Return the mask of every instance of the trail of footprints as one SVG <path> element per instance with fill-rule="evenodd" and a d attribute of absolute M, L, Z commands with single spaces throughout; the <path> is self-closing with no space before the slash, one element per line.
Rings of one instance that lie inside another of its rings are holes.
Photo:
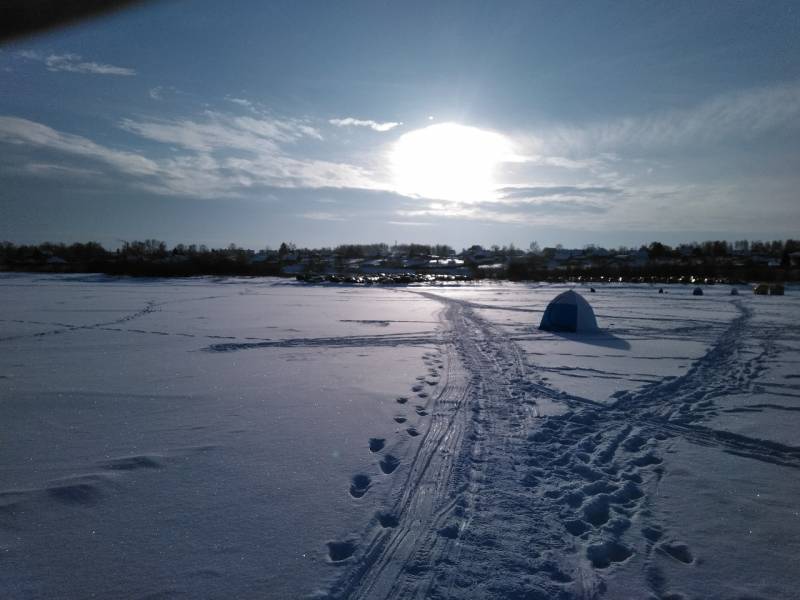
<path fill-rule="evenodd" d="M 440 351 L 426 352 L 423 356 L 423 362 L 427 369 L 427 373 L 416 377 L 416 382 L 409 387 L 413 394 L 398 396 L 395 400 L 399 410 L 393 418 L 394 422 L 400 425 L 406 424 L 411 416 L 422 418 L 429 416 L 428 403 L 434 391 L 439 384 L 444 366 Z M 369 452 L 376 455 L 378 469 L 385 476 L 391 475 L 401 466 L 401 461 L 387 449 L 387 439 L 374 437 L 369 439 L 367 444 Z M 329 561 L 335 563 L 343 562 L 350 558 L 357 550 L 357 544 L 351 540 L 333 541 L 327 543 Z M 365 496 L 373 485 L 373 477 L 364 473 L 358 473 L 352 477 L 349 489 L 350 496 L 357 500 Z M 379 511 L 376 515 L 379 525 L 384 528 L 393 528 L 399 524 L 399 515 Z M 421 434 L 417 426 L 410 425 L 397 433 L 414 439 Z"/>
<path fill-rule="evenodd" d="M 216 446 L 198 446 L 175 449 L 161 454 L 141 454 L 115 457 L 96 462 L 94 471 L 51 480 L 41 487 L 0 490 L 0 530 L 17 528 L 17 520 L 34 513 L 30 505 L 46 502 L 50 502 L 73 507 L 88 507 L 98 504 L 110 495 L 122 493 L 121 488 L 125 477 L 139 471 L 153 471 L 165 469 L 174 459 L 215 450 Z"/>
<path fill-rule="evenodd" d="M 566 552 L 582 553 L 593 568 L 602 571 L 624 562 L 639 552 L 644 552 L 645 577 L 652 591 L 660 597 L 669 597 L 662 569 L 656 557 L 665 557 L 683 565 L 693 565 L 696 559 L 687 544 L 671 537 L 661 524 L 655 522 L 651 507 L 652 494 L 646 491 L 658 485 L 665 472 L 659 452 L 660 442 L 671 437 L 659 431 L 626 423 L 611 412 L 590 408 L 574 410 L 548 419 L 536 430 L 530 433 L 523 447 L 525 456 L 517 467 L 522 473 L 520 484 L 529 490 L 531 505 L 539 514 L 554 514 L 574 542 Z M 552 594 L 564 592 L 571 584 L 571 577 L 563 573 L 563 579 L 553 578 Z"/>

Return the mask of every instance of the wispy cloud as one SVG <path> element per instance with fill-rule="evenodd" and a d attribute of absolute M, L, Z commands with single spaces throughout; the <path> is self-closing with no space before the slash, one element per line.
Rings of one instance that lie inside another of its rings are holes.
<path fill-rule="evenodd" d="M 83 158 L 115 169 L 118 174 L 129 176 L 131 185 L 154 193 L 195 197 L 235 197 L 257 187 L 384 189 L 365 168 L 345 163 L 296 157 L 288 153 L 282 144 L 289 144 L 307 134 L 302 124 L 288 125 L 286 121 L 275 123 L 252 123 L 231 118 L 218 119 L 212 123 L 178 122 L 125 122 L 121 125 L 131 133 L 184 150 L 183 154 L 157 159 L 99 144 L 85 137 L 61 132 L 42 124 L 15 117 L 0 117 L 0 141 L 12 145 L 34 147 L 62 153 L 64 157 Z M 26 168 L 25 173 L 37 174 L 35 169 Z"/>
<path fill-rule="evenodd" d="M 338 127 L 366 127 L 378 132 L 386 132 L 403 124 L 400 122 L 377 122 L 373 120 L 368 120 L 358 119 L 351 117 L 345 117 L 347 118 L 335 119 L 330 119 L 329 123 Z"/>
<path fill-rule="evenodd" d="M 305 121 L 291 119 L 285 120 L 244 116 L 233 116 L 218 112 L 207 111 L 202 119 L 122 119 L 119 124 L 122 129 L 151 140 L 181 147 L 185 149 L 200 152 L 207 152 L 224 149 L 233 149 L 257 152 L 276 151 L 278 143 L 293 143 L 305 137 L 321 139 L 319 132 Z"/>
<path fill-rule="evenodd" d="M 502 199 L 550 198 L 555 197 L 609 196 L 622 194 L 622 189 L 611 187 L 585 186 L 515 186 L 513 187 L 505 187 L 498 189 Z"/>
<path fill-rule="evenodd" d="M 342 216 L 334 213 L 326 212 L 307 212 L 299 215 L 302 218 L 311 220 L 330 221 L 343 221 L 346 219 Z"/>
<path fill-rule="evenodd" d="M 800 82 L 789 83 L 723 94 L 689 108 L 664 111 L 653 114 L 616 119 L 605 122 L 557 127 L 543 133 L 541 141 L 550 152 L 586 153 L 617 152 L 665 149 L 672 147 L 695 148 L 727 140 L 747 141 L 764 135 L 800 129 Z"/>
<path fill-rule="evenodd" d="M 471 220 L 507 224 L 536 225 L 563 225 L 564 216 L 578 218 L 582 216 L 595 218 L 612 210 L 612 206 L 607 203 L 582 199 L 545 200 L 539 199 L 535 201 L 487 202 L 466 204 L 454 203 L 433 203 L 421 208 L 400 210 L 395 213 L 403 217 L 428 217 Z M 586 219 L 577 222 L 585 223 Z"/>
<path fill-rule="evenodd" d="M 79 177 L 81 178 L 102 176 L 102 172 L 98 170 L 50 163 L 28 163 L 23 166 L 24 171 L 37 176 L 68 177 Z"/>
<path fill-rule="evenodd" d="M 226 95 L 225 100 L 234 104 L 247 108 L 251 110 L 255 110 L 255 104 L 249 100 L 243 98 L 227 96 Z"/>
<path fill-rule="evenodd" d="M 25 119 L 14 117 L 0 116 L 0 140 L 15 145 L 25 145 L 58 151 L 71 155 L 85 157 L 109 165 L 122 172 L 133 175 L 152 175 L 158 172 L 159 168 L 156 162 L 135 153 L 112 149 L 94 142 L 84 137 L 60 132 L 48 126 Z"/>
<path fill-rule="evenodd" d="M 80 55 L 72 53 L 56 54 L 44 55 L 34 51 L 24 50 L 17 53 L 20 57 L 41 62 L 45 64 L 46 68 L 50 71 L 56 72 L 60 71 L 87 74 L 121 76 L 133 76 L 137 73 L 135 69 L 107 64 L 84 60 Z"/>

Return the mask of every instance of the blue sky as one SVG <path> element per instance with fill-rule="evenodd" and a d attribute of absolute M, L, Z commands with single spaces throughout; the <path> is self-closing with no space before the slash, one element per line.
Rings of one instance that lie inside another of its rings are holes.
<path fill-rule="evenodd" d="M 316 247 L 346 242 L 401 241 L 496 244 L 635 245 L 658 239 L 669 243 L 708 238 L 797 238 L 800 220 L 800 7 L 794 2 L 305 2 L 240 2 L 229 4 L 199 0 L 150 3 L 104 18 L 18 40 L 0 47 L 0 238 L 20 242 L 96 240 L 113 247 L 121 240 L 155 237 L 172 243 L 238 244 L 255 248 L 287 241 Z"/>

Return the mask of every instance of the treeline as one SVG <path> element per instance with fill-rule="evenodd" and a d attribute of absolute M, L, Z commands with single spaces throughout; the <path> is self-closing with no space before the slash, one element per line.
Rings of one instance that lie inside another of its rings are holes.
<path fill-rule="evenodd" d="M 240 248 L 232 244 L 226 248 L 211 249 L 203 245 L 190 245 L 178 244 L 170 250 L 163 241 L 151 240 L 126 242 L 117 250 L 109 251 L 96 242 L 67 244 L 44 243 L 37 245 L 17 245 L 7 242 L 0 243 L 0 270 L 20 271 L 71 272 L 99 272 L 113 275 L 158 276 L 236 275 L 280 275 L 281 264 L 277 257 L 272 261 L 253 260 L 257 255 L 254 251 Z"/>
<path fill-rule="evenodd" d="M 800 241 L 791 239 L 782 241 L 708 241 L 670 246 L 657 241 L 638 248 L 621 247 L 608 249 L 589 244 L 581 249 L 565 249 L 561 246 L 542 248 L 534 241 L 526 251 L 513 246 L 471 247 L 458 253 L 450 246 L 443 244 L 345 244 L 334 247 L 308 249 L 284 241 L 276 251 L 269 248 L 257 251 L 232 245 L 223 248 L 178 244 L 170 249 L 163 240 L 126 241 L 116 250 L 108 250 L 98 243 L 18 245 L 8 242 L 0 242 L 0 271 L 99 272 L 118 275 L 162 276 L 226 275 L 271 275 L 336 272 L 358 272 L 360 263 L 398 268 L 412 264 L 419 265 L 408 269 L 434 272 L 438 261 L 426 259 L 459 257 L 475 277 L 493 277 L 517 280 L 532 280 L 585 278 L 597 280 L 621 278 L 631 280 L 647 278 L 665 281 L 679 281 L 691 278 L 754 280 L 796 280 L 800 278 Z"/>
<path fill-rule="evenodd" d="M 454 249 L 450 246 L 445 244 L 396 244 L 390 247 L 387 243 L 379 243 L 375 244 L 345 244 L 337 246 L 333 249 L 327 248 L 316 249 L 311 251 L 322 254 L 330 254 L 346 258 L 376 258 L 387 257 L 391 255 L 398 255 L 411 258 L 430 256 L 448 257 L 456 254 Z"/>
<path fill-rule="evenodd" d="M 651 259 L 682 257 L 688 255 L 698 257 L 763 256 L 773 258 L 779 258 L 788 265 L 790 253 L 800 251 L 800 240 L 789 239 L 784 241 L 776 240 L 767 242 L 742 240 L 733 242 L 723 241 L 708 241 L 683 244 L 673 247 L 659 242 L 655 242 L 641 248 L 647 250 Z"/>
<path fill-rule="evenodd" d="M 669 282 L 688 282 L 696 280 L 761 281 L 787 281 L 800 279 L 800 240 L 789 239 L 784 241 L 708 241 L 683 244 L 673 247 L 657 241 L 637 249 L 623 247 L 609 250 L 590 245 L 580 251 L 548 248 L 514 256 L 508 260 L 505 267 L 497 276 L 513 280 L 541 280 L 552 279 L 555 273 L 561 279 L 609 280 L 620 279 L 628 281 L 645 280 Z"/>

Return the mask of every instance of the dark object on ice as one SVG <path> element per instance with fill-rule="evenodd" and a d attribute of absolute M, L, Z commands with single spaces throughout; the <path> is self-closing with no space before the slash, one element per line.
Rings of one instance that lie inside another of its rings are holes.
<path fill-rule="evenodd" d="M 732 288 L 730 292 L 730 295 L 739 295 L 739 292 L 737 288 Z"/>
<path fill-rule="evenodd" d="M 784 295 L 784 286 L 781 284 L 773 284 L 769 286 L 769 295 Z"/>
<path fill-rule="evenodd" d="M 596 292 L 595 288 L 591 287 L 590 288 L 590 293 L 594 293 Z"/>
<path fill-rule="evenodd" d="M 664 289 L 663 288 L 659 288 L 659 289 L 658 293 L 661 294 L 665 293 L 664 292 Z"/>
<path fill-rule="evenodd" d="M 699 287 L 695 287 L 692 292 L 694 296 L 702 296 L 703 294 L 703 290 Z"/>
<path fill-rule="evenodd" d="M 762 283 L 757 285 L 754 289 L 754 294 L 759 295 L 768 295 L 769 291 L 769 287 L 766 283 Z"/>
<path fill-rule="evenodd" d="M 542 318 L 539 329 L 549 331 L 574 332 L 597 332 L 598 328 L 593 310 L 589 303 L 581 296 L 571 289 L 559 295 L 549 303 Z"/>

